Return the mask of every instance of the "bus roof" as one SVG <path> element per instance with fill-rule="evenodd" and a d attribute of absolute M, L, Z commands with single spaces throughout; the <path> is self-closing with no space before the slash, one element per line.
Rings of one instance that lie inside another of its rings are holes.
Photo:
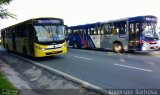
<path fill-rule="evenodd" d="M 124 21 L 128 20 L 129 22 L 136 21 L 142 21 L 146 20 L 150 21 L 157 22 L 157 17 L 152 15 L 145 15 L 147 16 L 143 16 L 129 17 L 123 18 L 121 19 L 111 20 L 103 22 L 101 23 L 110 23 L 115 22 Z"/>
<path fill-rule="evenodd" d="M 101 22 L 96 22 L 98 23 L 92 23 L 81 25 L 72 26 L 68 27 L 73 29 L 74 28 L 86 28 L 91 27 L 100 26 L 101 24 Z"/>
<path fill-rule="evenodd" d="M 10 27 L 14 27 L 15 26 L 26 22 L 35 20 L 40 19 L 58 19 L 63 20 L 61 18 L 49 17 L 39 17 L 35 18 L 32 18 L 18 23 L 4 28 L 0 30 L 2 30 Z"/>
<path fill-rule="evenodd" d="M 87 24 L 81 25 L 71 26 L 68 28 L 72 29 L 76 28 L 74 29 L 80 28 L 84 28 L 91 27 L 100 26 L 101 24 L 110 23 L 118 22 L 123 21 L 127 21 L 131 22 L 136 21 L 148 21 L 157 22 L 157 17 L 152 15 L 145 15 L 147 16 L 142 16 L 128 17 L 120 19 L 106 21 L 104 22 L 100 22 Z"/>

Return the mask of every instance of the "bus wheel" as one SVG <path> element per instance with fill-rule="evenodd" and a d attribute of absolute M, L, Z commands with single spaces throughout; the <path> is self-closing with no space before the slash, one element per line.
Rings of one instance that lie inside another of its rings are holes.
<path fill-rule="evenodd" d="M 113 46 L 113 51 L 117 53 L 122 53 L 123 51 L 123 47 L 121 43 L 114 43 Z"/>

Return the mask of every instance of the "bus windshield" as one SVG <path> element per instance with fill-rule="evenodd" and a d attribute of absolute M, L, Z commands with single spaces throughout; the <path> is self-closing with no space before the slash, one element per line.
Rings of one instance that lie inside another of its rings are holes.
<path fill-rule="evenodd" d="M 143 34 L 144 37 L 157 37 L 156 32 L 156 23 L 150 22 L 146 22 L 142 24 L 143 30 L 142 34 Z"/>
<path fill-rule="evenodd" d="M 65 39 L 65 26 L 63 25 L 56 26 L 54 25 L 35 25 L 34 27 L 36 31 L 36 36 L 39 42 L 45 42 L 56 41 Z"/>

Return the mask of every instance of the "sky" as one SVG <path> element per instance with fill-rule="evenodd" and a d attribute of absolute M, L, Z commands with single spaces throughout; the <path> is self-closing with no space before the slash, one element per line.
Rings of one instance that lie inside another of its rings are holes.
<path fill-rule="evenodd" d="M 56 17 L 64 19 L 65 24 L 69 26 L 84 24 L 89 23 L 105 21 L 123 18 L 127 17 L 131 17 L 143 15 L 153 15 L 157 17 L 158 17 L 159 21 L 158 22 L 158 26 L 160 26 L 160 0 L 14 0 L 10 3 L 11 4 L 4 7 L 8 9 L 8 11 L 9 11 L 17 16 L 17 20 L 11 18 L 7 19 L 0 19 L 0 29 L 29 19 L 31 18 L 40 17 Z"/>

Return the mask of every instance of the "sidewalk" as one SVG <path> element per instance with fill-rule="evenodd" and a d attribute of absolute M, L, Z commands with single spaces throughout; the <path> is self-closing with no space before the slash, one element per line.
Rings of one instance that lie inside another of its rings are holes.
<path fill-rule="evenodd" d="M 7 79 L 18 89 L 19 89 L 21 93 L 20 95 L 38 95 L 36 94 L 31 90 L 26 92 L 20 90 L 22 89 L 31 89 L 31 88 L 28 83 L 18 76 L 20 76 L 20 73 L 17 72 L 7 64 L 1 60 L 0 61 L 0 69 Z M 7 91 L 7 90 L 8 89 L 4 90 Z M 2 83 L 1 85 L 3 85 Z M 8 91 L 9 93 L 9 90 Z"/>

